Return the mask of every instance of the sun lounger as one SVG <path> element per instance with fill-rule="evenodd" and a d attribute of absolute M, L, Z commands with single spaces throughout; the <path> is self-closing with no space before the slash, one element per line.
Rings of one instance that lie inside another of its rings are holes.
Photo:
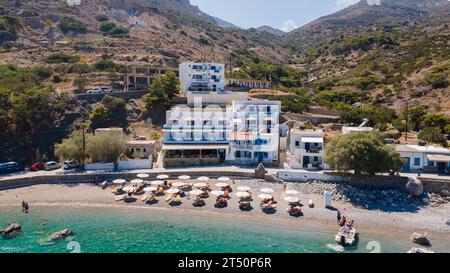
<path fill-rule="evenodd" d="M 122 196 L 117 196 L 114 198 L 116 202 L 125 201 L 125 195 L 120 195 Z"/>

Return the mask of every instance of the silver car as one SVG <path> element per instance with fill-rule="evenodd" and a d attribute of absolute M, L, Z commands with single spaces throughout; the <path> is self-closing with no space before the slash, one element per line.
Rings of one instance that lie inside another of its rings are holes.
<path fill-rule="evenodd" d="M 50 171 L 54 170 L 59 169 L 61 168 L 61 164 L 58 163 L 54 161 L 49 162 L 45 163 L 44 168 L 46 171 Z"/>

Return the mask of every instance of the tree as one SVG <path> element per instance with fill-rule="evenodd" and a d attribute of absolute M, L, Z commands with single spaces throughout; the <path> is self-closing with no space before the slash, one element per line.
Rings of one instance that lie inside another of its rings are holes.
<path fill-rule="evenodd" d="M 450 124 L 450 118 L 449 118 L 443 114 L 431 114 L 424 117 L 422 124 L 422 128 L 434 127 L 438 127 L 441 131 L 442 133 L 444 132 L 444 128 L 449 124 Z"/>
<path fill-rule="evenodd" d="M 446 144 L 446 140 L 444 138 L 440 128 L 438 127 L 428 127 L 424 129 L 418 134 L 419 139 L 429 142 L 438 144 L 442 144 L 444 145 Z"/>
<path fill-rule="evenodd" d="M 380 134 L 374 133 L 358 133 L 356 134 L 352 134 L 342 135 L 332 139 L 331 143 L 327 146 L 325 158 L 325 162 L 330 165 L 330 167 L 339 171 L 348 171 L 353 170 L 356 175 L 366 174 L 370 176 L 375 176 L 375 174 L 381 172 L 398 171 L 404 166 L 405 162 L 392 146 L 385 145 Z"/>
<path fill-rule="evenodd" d="M 75 87 L 76 87 L 78 91 L 83 91 L 85 88 L 88 82 L 88 78 L 84 77 L 85 76 L 81 76 L 75 79 L 74 79 L 73 83 Z"/>
<path fill-rule="evenodd" d="M 94 129 L 104 127 L 113 127 L 111 126 L 126 127 L 127 125 L 127 114 L 126 103 L 124 99 L 117 98 L 110 96 L 105 96 L 100 104 L 95 107 L 92 113 L 89 118 L 91 121 L 91 128 Z"/>
<path fill-rule="evenodd" d="M 89 140 L 86 144 L 86 149 L 87 153 L 93 162 L 114 162 L 116 165 L 119 156 L 125 152 L 127 140 L 125 136 L 121 134 L 109 134 L 104 133 L 100 134 L 97 134 L 89 138 Z"/>
<path fill-rule="evenodd" d="M 162 109 L 169 107 L 171 102 L 172 97 L 179 93 L 180 90 L 178 78 L 176 76 L 174 72 L 170 71 L 165 74 L 157 76 L 152 83 L 149 89 L 149 93 L 144 96 L 143 98 L 148 108 L 154 107 L 158 107 L 158 108 L 162 107 Z"/>
<path fill-rule="evenodd" d="M 62 143 L 55 145 L 55 154 L 61 161 L 66 160 L 73 160 L 79 163 L 81 167 L 86 155 L 83 154 L 83 134 L 82 130 L 78 130 L 73 132 L 70 136 L 62 141 Z M 92 135 L 90 134 L 85 134 L 85 142 L 89 142 Z"/>

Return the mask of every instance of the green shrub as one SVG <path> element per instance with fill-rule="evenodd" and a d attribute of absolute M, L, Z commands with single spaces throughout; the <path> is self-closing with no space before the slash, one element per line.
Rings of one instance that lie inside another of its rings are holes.
<path fill-rule="evenodd" d="M 81 22 L 77 20 L 70 17 L 62 17 L 59 22 L 58 26 L 62 33 L 67 34 L 70 32 L 72 32 L 76 34 L 83 34 L 87 32 L 87 27 Z"/>
<path fill-rule="evenodd" d="M 56 54 L 52 54 L 46 58 L 46 62 L 49 63 L 53 64 L 60 63 L 75 63 L 79 61 L 81 57 L 77 56 L 70 55 L 63 53 L 54 53 Z"/>
<path fill-rule="evenodd" d="M 113 29 L 117 27 L 115 23 L 107 21 L 106 21 L 99 23 L 99 30 L 104 33 L 107 33 Z"/>

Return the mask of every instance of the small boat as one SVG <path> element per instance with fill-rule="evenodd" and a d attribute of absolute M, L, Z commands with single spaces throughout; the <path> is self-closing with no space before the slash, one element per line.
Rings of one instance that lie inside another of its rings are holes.
<path fill-rule="evenodd" d="M 335 237 L 336 242 L 345 247 L 355 246 L 357 244 L 358 240 L 358 236 L 357 232 L 355 228 L 351 228 L 350 230 L 347 229 L 350 229 L 346 226 L 341 228 L 340 229 L 338 233 Z"/>
<path fill-rule="evenodd" d="M 417 248 L 412 248 L 412 249 L 407 252 L 407 253 L 422 254 L 427 254 L 436 253 L 432 251 L 427 249 Z"/>

